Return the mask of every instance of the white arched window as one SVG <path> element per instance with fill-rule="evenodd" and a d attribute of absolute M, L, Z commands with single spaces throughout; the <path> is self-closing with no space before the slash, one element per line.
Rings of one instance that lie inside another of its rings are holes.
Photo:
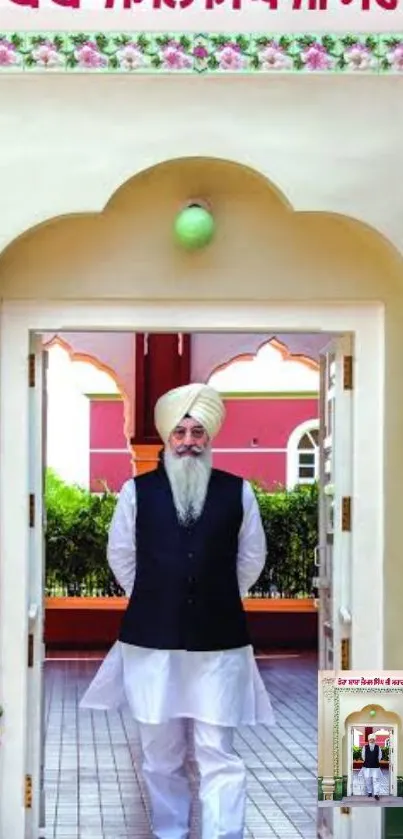
<path fill-rule="evenodd" d="M 299 484 L 312 484 L 319 479 L 319 419 L 313 419 L 304 422 L 294 429 L 289 438 L 287 446 L 287 488 L 290 489 Z"/>

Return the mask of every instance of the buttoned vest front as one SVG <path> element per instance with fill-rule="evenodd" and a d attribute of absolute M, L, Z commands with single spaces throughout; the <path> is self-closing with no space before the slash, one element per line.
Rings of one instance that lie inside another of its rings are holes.
<path fill-rule="evenodd" d="M 238 537 L 243 518 L 242 479 L 213 468 L 202 515 L 188 527 L 179 523 L 168 478 L 164 468 L 161 464 L 155 471 L 135 478 L 137 504 L 136 527 L 136 574 L 134 587 L 122 622 L 119 641 L 146 648 L 177 650 L 214 651 L 241 647 L 250 643 L 237 577 Z"/>
<path fill-rule="evenodd" d="M 371 752 L 369 745 L 365 745 L 365 758 L 363 766 L 366 768 L 379 768 L 380 764 L 380 749 L 377 744 Z"/>

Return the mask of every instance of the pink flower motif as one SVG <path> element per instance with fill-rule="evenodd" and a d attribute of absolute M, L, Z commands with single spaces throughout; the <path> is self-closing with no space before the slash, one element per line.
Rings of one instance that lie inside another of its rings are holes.
<path fill-rule="evenodd" d="M 195 47 L 193 54 L 196 59 L 203 60 L 207 58 L 209 54 L 207 49 L 203 45 L 199 45 Z"/>
<path fill-rule="evenodd" d="M 80 67 L 95 69 L 103 67 L 107 64 L 107 58 L 101 54 L 95 42 L 87 42 L 75 50 L 75 57 Z"/>
<path fill-rule="evenodd" d="M 349 69 L 354 71 L 355 70 L 365 71 L 377 66 L 377 62 L 370 50 L 363 44 L 358 43 L 345 50 L 344 57 Z"/>
<path fill-rule="evenodd" d="M 32 55 L 37 65 L 48 68 L 60 66 L 63 62 L 63 58 L 51 42 L 47 41 L 32 49 Z"/>
<path fill-rule="evenodd" d="M 163 47 L 161 51 L 162 65 L 165 70 L 183 70 L 191 68 L 193 64 L 192 57 L 187 54 L 180 45 L 174 42 L 170 42 L 169 44 Z"/>
<path fill-rule="evenodd" d="M 393 69 L 402 72 L 403 70 L 403 44 L 401 43 L 395 47 L 387 54 L 387 58 L 391 65 Z"/>
<path fill-rule="evenodd" d="M 143 67 L 146 63 L 144 55 L 136 43 L 129 43 L 117 51 L 117 58 L 121 68 L 132 71 Z"/>
<path fill-rule="evenodd" d="M 333 60 L 324 47 L 320 43 L 315 43 L 302 51 L 301 55 L 301 59 L 308 70 L 313 71 L 327 70 L 333 66 L 334 62 Z"/>
<path fill-rule="evenodd" d="M 293 65 L 292 58 L 288 55 L 285 52 L 276 42 L 271 42 L 259 52 L 259 56 L 261 63 L 262 70 L 281 70 L 292 69 Z"/>
<path fill-rule="evenodd" d="M 3 67 L 11 66 L 20 63 L 20 57 L 12 43 L 4 39 L 0 41 L 0 66 Z"/>
<path fill-rule="evenodd" d="M 229 71 L 238 71 L 244 69 L 246 62 L 246 58 L 242 53 L 238 45 L 229 43 L 221 48 L 217 56 L 220 70 Z"/>

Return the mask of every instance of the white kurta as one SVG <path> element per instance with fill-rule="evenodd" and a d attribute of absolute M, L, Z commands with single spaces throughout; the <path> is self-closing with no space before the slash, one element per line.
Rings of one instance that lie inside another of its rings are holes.
<path fill-rule="evenodd" d="M 383 776 L 382 770 L 379 768 L 371 768 L 363 767 L 362 770 L 364 780 L 365 792 L 368 794 L 380 795 Z M 379 745 L 375 744 L 370 750 L 373 752 L 375 748 L 381 752 Z M 365 761 L 365 745 L 362 749 L 362 760 Z M 381 754 L 379 756 L 381 759 Z"/>
<path fill-rule="evenodd" d="M 154 724 L 180 717 L 190 717 L 210 724 L 235 727 L 242 724 L 254 725 L 260 722 L 273 725 L 275 721 L 271 703 L 255 662 L 252 647 L 214 652 L 153 650 L 116 642 L 105 659 L 81 701 L 80 707 L 107 710 L 115 709 L 128 702 L 135 720 Z M 136 490 L 134 480 L 129 480 L 122 487 L 111 525 L 108 544 L 108 562 L 116 578 L 129 598 L 133 589 L 136 572 Z M 258 505 L 252 488 L 248 482 L 243 482 L 243 501 L 244 517 L 239 535 L 237 567 L 240 596 L 245 596 L 260 574 L 265 562 L 266 543 Z"/>

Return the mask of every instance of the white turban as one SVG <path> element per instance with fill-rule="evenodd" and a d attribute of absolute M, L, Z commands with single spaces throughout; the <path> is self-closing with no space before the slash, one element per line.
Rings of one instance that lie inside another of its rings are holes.
<path fill-rule="evenodd" d="M 155 425 L 162 439 L 166 444 L 170 435 L 177 425 L 188 414 L 204 427 L 210 439 L 216 436 L 220 429 L 225 416 L 225 407 L 217 391 L 205 384 L 195 383 L 170 390 L 157 401 L 155 408 Z"/>

